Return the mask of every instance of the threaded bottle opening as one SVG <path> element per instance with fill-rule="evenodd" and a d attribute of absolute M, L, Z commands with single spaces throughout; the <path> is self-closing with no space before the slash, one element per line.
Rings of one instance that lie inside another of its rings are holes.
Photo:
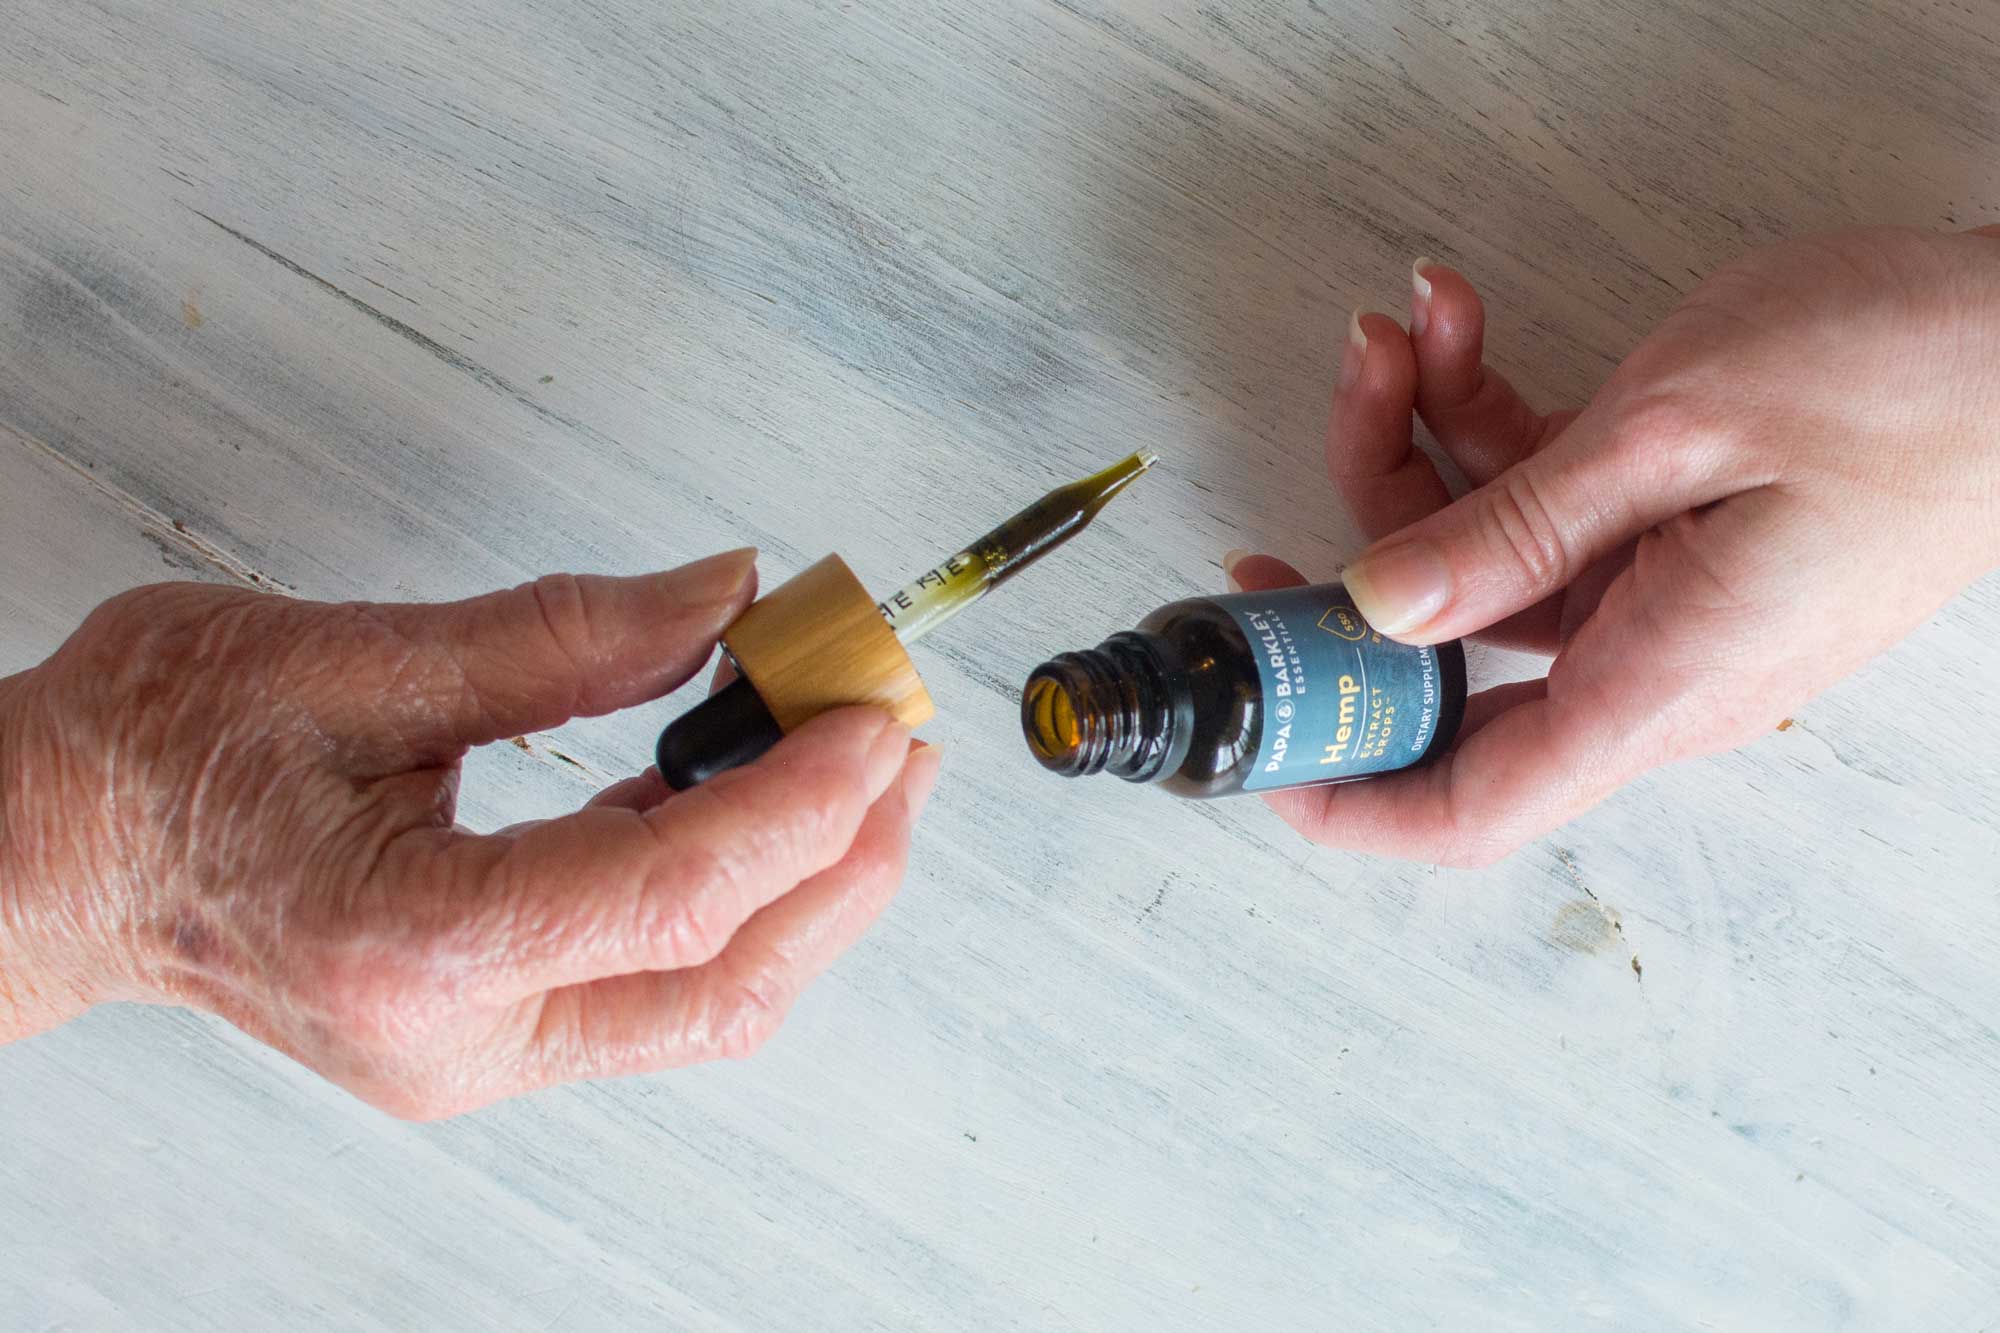
<path fill-rule="evenodd" d="M 1045 768 L 1065 776 L 1083 776 L 1101 771 L 1111 757 L 1126 709 L 1118 695 L 1116 666 L 1099 651 L 1067 653 L 1036 668 L 1023 691 L 1022 728 L 1034 756 Z"/>
<path fill-rule="evenodd" d="M 1145 782 L 1160 777 L 1185 754 L 1187 725 L 1175 726 L 1178 713 L 1168 682 L 1169 670 L 1153 637 L 1131 633 L 1114 636 L 1096 649 L 1061 654 L 1035 669 L 1022 690 L 1022 729 L 1031 752 L 1043 767 L 1062 776 L 1085 776 L 1107 770 L 1126 780 Z"/>

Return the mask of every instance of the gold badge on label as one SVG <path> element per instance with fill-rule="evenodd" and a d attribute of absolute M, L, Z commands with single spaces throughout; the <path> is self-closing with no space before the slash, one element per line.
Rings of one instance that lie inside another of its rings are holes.
<path fill-rule="evenodd" d="M 1318 627 L 1346 641 L 1359 642 L 1369 631 L 1365 621 L 1354 608 L 1342 606 L 1334 606 L 1327 611 L 1318 622 Z"/>

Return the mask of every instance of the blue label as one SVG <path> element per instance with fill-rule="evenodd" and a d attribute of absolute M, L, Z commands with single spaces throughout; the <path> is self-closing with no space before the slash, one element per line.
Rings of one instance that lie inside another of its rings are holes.
<path fill-rule="evenodd" d="M 1344 586 L 1336 583 L 1233 595 L 1217 598 L 1243 629 L 1257 655 L 1263 687 L 1262 733 L 1255 767 L 1242 786 L 1249 791 L 1342 781 L 1405 767 L 1419 761 L 1436 734 L 1442 708 L 1441 670 L 1436 649 L 1399 644 L 1374 631 L 1357 611 Z"/>

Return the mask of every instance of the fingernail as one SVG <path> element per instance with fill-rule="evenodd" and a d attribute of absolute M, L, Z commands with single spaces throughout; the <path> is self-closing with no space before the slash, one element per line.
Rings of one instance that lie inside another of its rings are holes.
<path fill-rule="evenodd" d="M 1434 262 L 1426 257 L 1418 257 L 1412 265 L 1412 283 L 1413 289 L 1412 310 L 1409 328 L 1412 337 L 1420 337 L 1426 329 L 1432 292 L 1432 284 L 1423 271 Z"/>
<path fill-rule="evenodd" d="M 701 602 L 726 600 L 737 592 L 754 567 L 758 553 L 755 548 L 747 547 L 716 554 L 669 571 L 681 594 L 690 601 Z"/>
<path fill-rule="evenodd" d="M 1348 565 L 1341 576 L 1358 609 L 1374 629 L 1386 635 L 1399 635 L 1424 625 L 1443 608 L 1450 595 L 1450 571 L 1432 543 L 1414 540 L 1373 552 Z"/>
<path fill-rule="evenodd" d="M 910 730 L 901 723 L 891 718 L 871 745 L 864 765 L 864 785 L 871 800 L 883 793 L 903 770 L 910 754 Z"/>
<path fill-rule="evenodd" d="M 1361 312 L 1357 311 L 1350 316 L 1346 346 L 1344 350 L 1339 377 L 1339 389 L 1344 392 L 1360 379 L 1369 342 L 1360 321 Z"/>
<path fill-rule="evenodd" d="M 936 747 L 921 743 L 909 754 L 904 766 L 902 779 L 904 800 L 912 819 L 920 814 L 927 804 L 932 794 L 941 768 L 942 752 Z"/>
<path fill-rule="evenodd" d="M 1246 550 L 1240 549 L 1232 549 L 1225 552 L 1220 560 L 1227 584 L 1232 590 L 1241 591 L 1242 587 L 1235 574 L 1235 567 L 1251 553 Z"/>

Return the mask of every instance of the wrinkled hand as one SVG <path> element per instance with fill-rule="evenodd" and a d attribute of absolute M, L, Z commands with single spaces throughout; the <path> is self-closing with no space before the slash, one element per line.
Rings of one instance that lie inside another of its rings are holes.
<path fill-rule="evenodd" d="M 1485 864 L 1576 815 L 1650 767 L 1743 744 L 1897 640 L 2000 561 L 2000 227 L 1956 236 L 1886 228 L 1787 243 L 1752 255 L 1709 278 L 1627 358 L 1583 411 L 1538 415 L 1482 359 L 1484 311 L 1470 283 L 1450 269 L 1420 261 L 1410 331 L 1375 313 L 1354 321 L 1329 424 L 1328 461 L 1335 483 L 1373 543 L 1343 574 L 1359 607 L 1382 632 L 1415 644 L 1466 636 L 1555 655 L 1547 677 L 1476 694 L 1456 748 L 1434 767 L 1363 783 L 1274 794 L 1270 803 L 1303 833 L 1325 843 L 1456 864 Z M 1454 503 L 1429 459 L 1411 444 L 1414 412 L 1475 489 Z M 1284 586 L 1299 576 L 1269 557 L 1249 557 L 1232 568 L 1241 587 Z"/>
<path fill-rule="evenodd" d="M 754 553 L 745 550 L 642 578 L 558 577 L 453 605 L 324 605 L 189 583 L 143 588 L 106 602 L 47 663 L 0 684 L 0 1040 L 50 1027 L 105 999 L 175 1002 L 208 1008 L 380 1107 L 411 1118 L 446 1115 L 544 1084 L 745 1054 L 773 1031 L 796 993 L 866 927 L 900 881 L 911 824 L 935 780 L 938 757 L 882 712 L 855 709 L 815 719 L 755 764 L 676 795 L 652 772 L 613 787 L 572 815 L 482 837 L 452 825 L 460 761 L 470 747 L 637 704 L 673 689 L 698 668 L 754 591 Z"/>

